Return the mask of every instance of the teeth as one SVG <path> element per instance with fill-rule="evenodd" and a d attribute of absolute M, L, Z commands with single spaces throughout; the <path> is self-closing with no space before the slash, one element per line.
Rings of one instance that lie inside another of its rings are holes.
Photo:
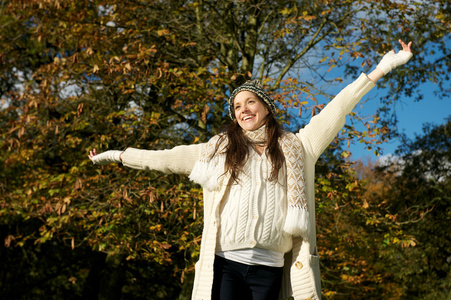
<path fill-rule="evenodd" d="M 251 116 L 247 116 L 242 119 L 245 121 L 250 118 L 251 118 Z"/>

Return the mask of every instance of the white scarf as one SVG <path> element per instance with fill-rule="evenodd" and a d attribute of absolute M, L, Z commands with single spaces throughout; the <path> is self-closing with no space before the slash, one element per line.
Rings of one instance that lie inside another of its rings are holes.
<path fill-rule="evenodd" d="M 285 131 L 283 135 L 279 140 L 285 159 L 287 170 L 287 193 L 288 209 L 283 230 L 288 233 L 294 236 L 301 236 L 307 239 L 309 228 L 309 216 L 307 203 L 304 186 L 304 178 L 303 149 L 300 140 L 293 134 Z M 194 182 L 198 183 L 207 189 L 212 191 L 219 190 L 222 184 L 229 182 L 224 181 L 225 177 L 225 154 L 228 144 L 228 140 L 226 135 L 222 134 L 213 137 L 202 149 L 201 155 L 199 159 L 196 163 L 189 177 Z M 253 131 L 244 131 L 245 136 L 253 143 L 258 144 L 266 144 L 266 126 L 263 126 L 258 129 Z"/>

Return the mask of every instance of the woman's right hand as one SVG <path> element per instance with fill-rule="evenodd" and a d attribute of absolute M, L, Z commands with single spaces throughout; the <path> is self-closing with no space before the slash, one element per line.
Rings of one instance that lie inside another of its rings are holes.
<path fill-rule="evenodd" d="M 89 159 L 92 160 L 95 155 L 96 157 L 97 153 L 97 152 L 95 148 L 92 148 L 94 149 L 90 151 L 88 155 Z"/>
<path fill-rule="evenodd" d="M 106 165 L 110 163 L 119 163 L 123 161 L 121 160 L 123 151 L 115 150 L 110 150 L 99 154 L 98 155 L 96 150 L 95 148 L 89 152 L 88 156 L 91 161 L 95 164 L 104 165 Z"/>

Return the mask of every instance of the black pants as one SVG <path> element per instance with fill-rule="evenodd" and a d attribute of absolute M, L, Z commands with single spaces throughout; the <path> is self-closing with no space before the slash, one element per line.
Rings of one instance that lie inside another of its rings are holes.
<path fill-rule="evenodd" d="M 219 256 L 215 256 L 214 269 L 214 278 L 212 296 L 212 300 L 277 300 L 281 285 L 283 268 L 257 265 L 247 265 L 228 260 Z"/>

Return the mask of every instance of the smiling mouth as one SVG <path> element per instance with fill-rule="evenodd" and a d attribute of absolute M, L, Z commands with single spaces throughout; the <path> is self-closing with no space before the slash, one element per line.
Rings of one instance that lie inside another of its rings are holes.
<path fill-rule="evenodd" d="M 241 120 L 246 121 L 254 117 L 255 116 L 247 116 L 245 117 Z"/>

